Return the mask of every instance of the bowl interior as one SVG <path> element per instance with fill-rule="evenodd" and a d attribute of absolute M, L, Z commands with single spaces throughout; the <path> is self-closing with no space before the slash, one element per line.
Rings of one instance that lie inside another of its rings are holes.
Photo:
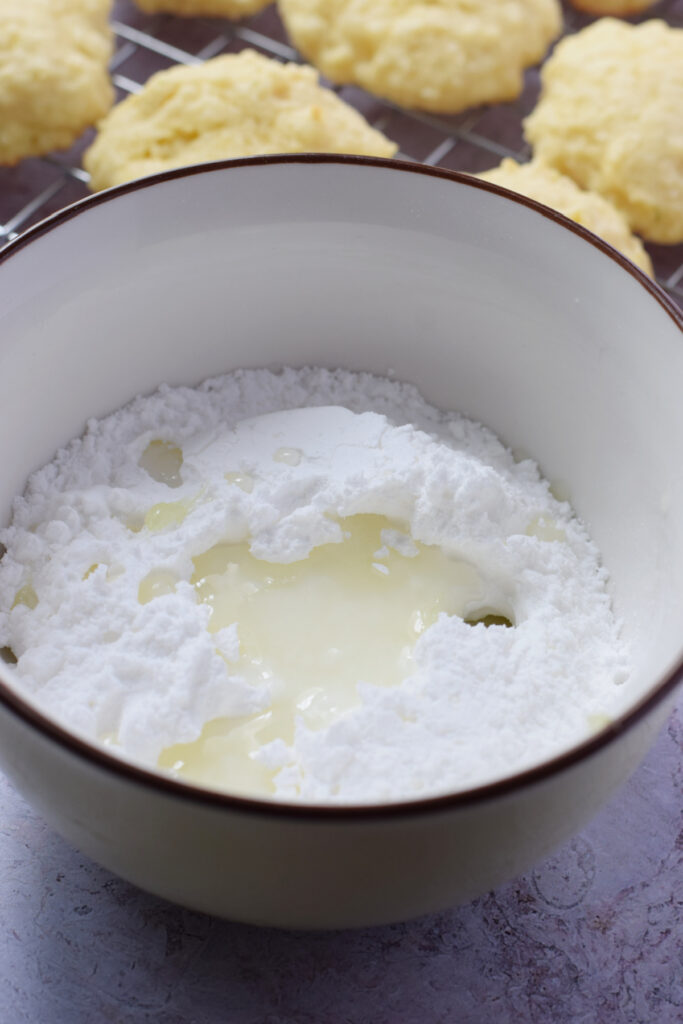
<path fill-rule="evenodd" d="M 0 518 L 7 522 L 12 497 L 23 489 L 27 475 L 82 429 L 88 416 L 101 416 L 164 382 L 190 384 L 237 367 L 310 364 L 391 374 L 414 383 L 431 403 L 468 414 L 490 426 L 510 447 L 532 454 L 550 479 L 565 489 L 604 554 L 616 607 L 632 645 L 637 672 L 624 689 L 624 707 L 642 697 L 681 657 L 683 634 L 683 477 L 678 468 L 683 426 L 681 334 L 670 312 L 617 258 L 542 212 L 484 186 L 404 167 L 333 159 L 236 162 L 102 195 L 11 252 L 0 267 L 0 414 L 2 454 Z"/>

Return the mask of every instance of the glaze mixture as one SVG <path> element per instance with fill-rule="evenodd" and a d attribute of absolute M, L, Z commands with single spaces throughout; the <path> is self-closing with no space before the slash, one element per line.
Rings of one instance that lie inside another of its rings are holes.
<path fill-rule="evenodd" d="M 163 388 L 89 427 L 30 480 L 0 538 L 8 549 L 0 564 L 0 641 L 14 652 L 19 682 L 51 716 L 133 760 L 231 792 L 291 800 L 350 803 L 402 799 L 471 787 L 531 766 L 583 739 L 615 713 L 629 664 L 613 615 L 597 550 L 567 503 L 556 500 L 531 460 L 517 461 L 485 427 L 428 406 L 412 386 L 345 370 L 238 371 L 193 388 Z"/>

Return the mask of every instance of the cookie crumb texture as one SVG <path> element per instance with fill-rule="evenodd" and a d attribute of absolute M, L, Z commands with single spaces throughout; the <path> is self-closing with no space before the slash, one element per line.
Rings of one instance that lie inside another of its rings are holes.
<path fill-rule="evenodd" d="M 521 93 L 524 69 L 540 61 L 552 41 L 561 32 L 561 10 L 557 0 L 507 0 L 503 2 L 473 3 L 467 0 L 296 0 L 279 0 L 279 9 L 294 45 L 334 83 L 353 83 L 405 107 L 445 113 L 454 113 L 474 105 L 512 100 Z"/>
<path fill-rule="evenodd" d="M 368 124 L 360 114 L 319 83 L 314 68 L 277 62 L 248 49 L 236 55 L 225 55 L 196 66 L 175 67 L 152 76 L 141 91 L 118 104 L 100 124 L 98 136 L 84 156 L 84 166 L 91 176 L 90 186 L 94 191 L 168 169 L 214 160 L 261 154 L 309 152 L 349 153 L 390 157 L 398 147 Z"/>
<path fill-rule="evenodd" d="M 683 242 L 683 30 L 670 28 L 662 20 L 651 20 L 635 27 L 608 17 L 561 41 L 541 71 L 542 93 L 536 109 L 525 119 L 525 133 L 537 156 L 572 178 L 583 188 L 602 194 L 624 214 L 632 230 L 653 242 L 672 244 Z"/>
<path fill-rule="evenodd" d="M 477 175 L 482 179 L 512 190 L 553 208 L 602 238 L 625 255 L 648 275 L 653 276 L 653 267 L 649 256 L 639 239 L 631 233 L 625 217 L 606 199 L 599 195 L 579 188 L 574 181 L 538 160 L 525 164 L 519 164 L 511 159 L 505 159 L 498 167 Z"/>
<path fill-rule="evenodd" d="M 114 94 L 107 68 L 112 49 L 112 39 L 107 21 L 111 0 L 0 0 L 0 164 L 13 165 L 25 157 L 40 155 L 70 146 L 85 130 L 105 114 L 113 102 Z"/>
<path fill-rule="evenodd" d="M 164 12 L 186 17 L 223 17 L 233 19 L 244 18 L 261 10 L 269 4 L 272 0 L 134 0 L 137 6 L 147 13 Z"/>
<path fill-rule="evenodd" d="M 623 708 L 628 660 L 614 619 L 597 550 L 567 503 L 556 500 L 531 460 L 517 461 L 486 428 L 429 406 L 411 386 L 365 374 L 310 369 L 237 371 L 194 388 L 162 388 L 101 421 L 90 421 L 87 432 L 31 478 L 0 538 L 8 550 L 0 563 L 0 644 L 13 648 L 19 682 L 55 719 L 129 757 L 182 775 L 192 761 L 203 763 L 202 782 L 235 792 L 243 766 L 259 793 L 281 799 L 346 803 L 401 799 L 468 788 L 537 764 L 590 735 Z M 310 678 L 285 716 L 282 686 Z M 243 752 L 242 769 L 233 761 L 236 748 Z"/>

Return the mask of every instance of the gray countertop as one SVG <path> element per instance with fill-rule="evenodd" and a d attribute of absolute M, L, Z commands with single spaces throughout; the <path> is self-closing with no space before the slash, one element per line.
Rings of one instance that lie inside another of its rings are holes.
<path fill-rule="evenodd" d="M 229 923 L 178 908 L 122 882 L 72 849 L 40 821 L 0 775 L 0 1024 L 271 1024 L 343 1022 L 347 1024 L 533 1022 L 537 1024 L 675 1024 L 683 1020 L 683 714 L 673 714 L 644 764 L 583 832 L 527 875 L 467 905 L 414 921 L 381 928 L 331 933 L 284 932 Z"/>

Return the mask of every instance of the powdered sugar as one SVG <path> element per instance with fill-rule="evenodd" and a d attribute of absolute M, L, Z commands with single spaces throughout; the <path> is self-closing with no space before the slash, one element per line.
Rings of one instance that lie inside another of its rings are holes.
<path fill-rule="evenodd" d="M 209 610 L 190 583 L 194 558 L 219 543 L 249 540 L 253 555 L 275 563 L 302 559 L 317 545 L 342 541 L 341 518 L 371 512 L 409 525 L 412 540 L 441 547 L 475 566 L 487 583 L 487 601 L 513 618 L 514 628 L 475 626 L 443 614 L 416 642 L 413 673 L 399 687 L 379 687 L 359 679 L 361 705 L 319 731 L 299 721 L 293 744 L 276 739 L 255 755 L 274 770 L 278 797 L 307 800 L 353 802 L 397 799 L 473 786 L 538 762 L 588 735 L 593 717 L 613 714 L 628 664 L 613 616 L 597 551 L 566 503 L 556 502 L 532 461 L 516 462 L 488 430 L 461 417 L 432 409 L 409 385 L 342 370 L 237 371 L 193 389 L 165 387 L 101 421 L 90 421 L 86 433 L 31 478 L 1 539 L 8 549 L 0 567 L 0 642 L 13 647 L 20 681 L 54 717 L 93 738 L 114 735 L 123 753 L 154 765 L 163 747 L 196 739 L 206 721 L 221 716 L 245 716 L 270 706 L 270 685 L 255 686 L 234 671 L 239 649 L 238 627 L 208 632 Z M 159 438 L 183 452 L 178 487 L 153 479 L 139 462 L 148 445 Z M 139 586 L 151 571 L 169 574 L 175 588 L 140 605 Z M 381 540 L 410 558 L 410 539 L 388 529 Z M 38 601 L 13 604 L 20 589 L 29 588 Z"/>

